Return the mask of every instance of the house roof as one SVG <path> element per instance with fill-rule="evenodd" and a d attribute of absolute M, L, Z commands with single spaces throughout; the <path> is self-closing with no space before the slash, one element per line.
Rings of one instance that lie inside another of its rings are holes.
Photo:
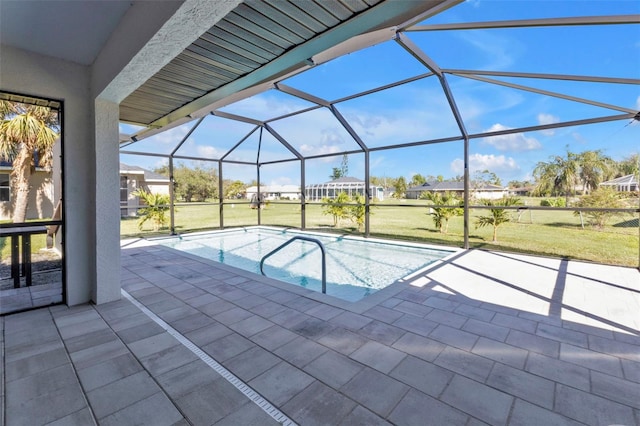
<path fill-rule="evenodd" d="M 622 176 L 611 180 L 600 183 L 600 185 L 610 186 L 634 184 L 634 185 L 638 184 L 638 179 L 634 174 L 630 174 L 628 175 Z"/>
<path fill-rule="evenodd" d="M 151 171 L 138 166 L 133 166 L 122 163 L 121 162 L 119 168 L 121 174 L 140 174 L 144 175 L 145 181 L 152 181 L 169 182 L 170 180 L 168 177 Z"/>

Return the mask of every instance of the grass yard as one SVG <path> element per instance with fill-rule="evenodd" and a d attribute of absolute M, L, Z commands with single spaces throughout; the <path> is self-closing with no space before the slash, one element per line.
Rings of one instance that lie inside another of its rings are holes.
<path fill-rule="evenodd" d="M 630 215 L 615 217 L 602 231 L 585 225 L 583 230 L 579 218 L 570 211 L 524 211 L 517 222 L 518 215 L 514 210 L 511 222 L 501 225 L 498 230 L 498 242 L 492 242 L 492 227 L 475 228 L 475 217 L 489 214 L 488 210 L 472 209 L 469 233 L 470 247 L 591 261 L 599 263 L 638 267 L 638 218 Z M 448 234 L 441 234 L 435 227 L 424 200 L 390 200 L 373 205 L 370 221 L 370 236 L 415 241 L 426 243 L 462 247 L 464 234 L 462 217 L 455 217 L 450 221 Z M 193 204 L 179 204 L 175 215 L 176 231 L 180 233 L 219 228 L 219 204 Z M 279 202 L 269 204 L 260 212 L 262 225 L 300 228 L 301 205 L 296 202 Z M 359 234 L 354 223 L 344 219 L 334 228 L 332 216 L 322 214 L 323 209 L 321 203 L 311 203 L 305 208 L 307 229 L 350 234 Z M 258 210 L 251 209 L 248 203 L 238 202 L 224 205 L 224 227 L 230 227 L 258 225 Z M 138 230 L 136 218 L 121 220 L 121 236 L 126 237 L 154 235 L 149 224 L 142 231 Z M 529 205 L 539 205 L 539 200 L 527 200 Z M 166 235 L 169 229 L 165 227 L 159 234 Z"/>

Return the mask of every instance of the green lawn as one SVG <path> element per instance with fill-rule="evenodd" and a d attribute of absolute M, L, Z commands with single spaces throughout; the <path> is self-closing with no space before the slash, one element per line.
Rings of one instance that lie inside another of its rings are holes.
<path fill-rule="evenodd" d="M 492 228 L 488 227 L 476 229 L 474 217 L 488 214 L 488 210 L 471 209 L 472 218 L 469 231 L 470 247 L 575 259 L 618 265 L 638 267 L 638 217 L 628 215 L 614 218 L 609 225 L 602 230 L 586 227 L 582 230 L 579 218 L 570 211 L 524 211 L 518 223 L 516 211 L 512 213 L 513 221 L 502 225 L 498 231 L 498 242 L 492 242 Z M 425 243 L 463 247 L 463 220 L 459 216 L 450 221 L 448 233 L 442 234 L 436 230 L 424 200 L 391 200 L 375 204 L 372 210 L 370 226 L 370 236 L 417 241 Z M 177 232 L 182 233 L 219 228 L 219 208 L 217 204 L 180 204 L 175 215 Z M 301 208 L 298 202 L 285 203 L 270 203 L 261 212 L 261 224 L 299 228 L 301 224 Z M 332 217 L 322 214 L 322 205 L 318 203 L 306 205 L 306 228 L 338 233 L 359 234 L 353 222 L 344 220 L 334 229 Z M 224 205 L 224 227 L 258 225 L 258 211 L 250 208 L 249 204 L 240 202 Z M 137 218 L 121 220 L 121 233 L 122 237 L 154 235 L 149 225 L 141 232 L 137 227 Z M 529 205 L 539 205 L 539 200 L 527 200 Z M 169 228 L 164 228 L 160 234 L 166 235 Z"/>

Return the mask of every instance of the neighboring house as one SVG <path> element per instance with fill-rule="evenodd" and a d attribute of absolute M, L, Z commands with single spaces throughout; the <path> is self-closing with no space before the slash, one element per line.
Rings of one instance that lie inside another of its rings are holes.
<path fill-rule="evenodd" d="M 461 198 L 464 196 L 464 182 L 456 181 L 447 181 L 443 182 L 428 182 L 422 185 L 408 188 L 405 193 L 407 199 L 417 199 L 421 198 L 422 194 L 426 192 L 450 192 L 454 193 Z M 476 199 L 499 199 L 508 195 L 508 189 L 501 186 L 483 183 L 481 184 L 475 184 L 472 182 L 470 186 L 470 196 Z"/>
<path fill-rule="evenodd" d="M 54 174 L 49 170 L 37 166 L 33 171 L 30 178 L 30 189 L 27 207 L 26 220 L 39 219 L 45 219 L 52 218 L 55 206 L 61 198 L 61 183 L 58 173 L 54 179 Z M 13 197 L 10 179 L 10 175 L 13 168 L 11 162 L 0 160 L 0 220 L 11 220 L 13 212 L 12 207 Z M 60 155 L 60 144 L 56 143 L 53 148 L 53 161 L 52 168 L 59 170 L 61 166 L 59 161 Z"/>
<path fill-rule="evenodd" d="M 260 185 L 260 195 L 262 200 L 278 200 L 282 199 L 299 200 L 301 194 L 299 185 Z M 246 198 L 252 200 L 257 198 L 258 186 L 251 186 L 246 188 Z"/>
<path fill-rule="evenodd" d="M 528 187 L 509 188 L 508 191 L 509 195 L 514 196 L 530 196 L 533 192 L 535 188 L 536 187 L 530 186 L 526 186 Z"/>
<path fill-rule="evenodd" d="M 325 198 L 335 199 L 339 193 L 344 192 L 351 197 L 355 195 L 364 195 L 365 191 L 365 181 L 351 177 L 342 177 L 331 181 L 320 184 L 313 184 L 305 186 L 305 196 L 308 201 L 319 201 Z M 384 201 L 384 191 L 382 187 L 370 185 L 369 190 L 370 198 Z"/>
<path fill-rule="evenodd" d="M 169 190 L 170 178 L 153 172 L 137 166 L 131 166 L 120 162 L 120 204 L 122 217 L 131 216 L 136 216 L 140 204 L 139 197 L 133 194 L 138 190 L 143 189 L 148 192 L 169 195 Z"/>
<path fill-rule="evenodd" d="M 601 186 L 607 186 L 612 187 L 616 190 L 621 192 L 625 192 L 638 191 L 640 186 L 639 187 L 638 177 L 633 174 L 623 176 L 598 184 Z"/>

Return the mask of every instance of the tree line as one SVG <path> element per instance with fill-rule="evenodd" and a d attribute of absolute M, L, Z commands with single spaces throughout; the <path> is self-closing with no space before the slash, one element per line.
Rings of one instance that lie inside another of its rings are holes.
<path fill-rule="evenodd" d="M 186 202 L 204 202 L 211 199 L 219 199 L 219 180 L 218 171 L 215 167 L 209 166 L 197 165 L 192 168 L 179 162 L 173 169 L 174 187 L 174 194 L 177 199 Z M 229 199 L 242 198 L 246 191 L 247 185 L 241 181 L 237 180 L 224 179 L 222 187 L 224 198 Z M 153 170 L 154 172 L 169 177 L 169 169 L 168 165 L 164 165 Z"/>

